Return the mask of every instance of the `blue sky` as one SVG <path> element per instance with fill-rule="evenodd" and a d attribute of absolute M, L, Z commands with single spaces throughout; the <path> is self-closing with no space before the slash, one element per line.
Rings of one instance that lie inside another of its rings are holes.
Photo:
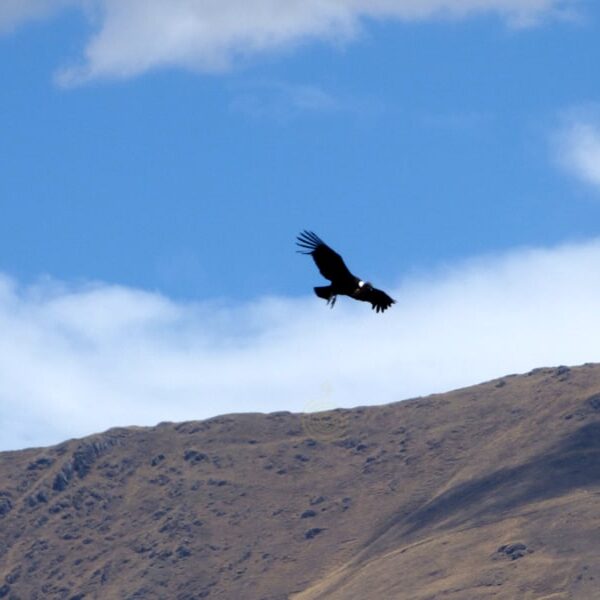
<path fill-rule="evenodd" d="M 562 314 L 584 310 L 579 303 L 596 292 L 596 279 L 566 262 L 569 256 L 594 265 L 600 218 L 600 78 L 596 72 L 600 45 L 600 8 L 590 2 L 562 0 L 313 0 L 309 1 L 231 0 L 212 4 L 195 0 L 8 0 L 0 10 L 0 203 L 0 272 L 4 287 L 0 320 L 15 336 L 0 354 L 0 412 L 21 432 L 27 419 L 37 419 L 50 435 L 17 433 L 4 447 L 59 441 L 60 436 L 90 433 L 95 427 L 201 417 L 228 410 L 306 409 L 308 400 L 294 397 L 285 385 L 265 404 L 270 384 L 269 358 L 253 369 L 264 374 L 252 395 L 241 398 L 249 382 L 238 369 L 241 350 L 262 348 L 265 340 L 301 344 L 281 322 L 282 315 L 305 324 L 307 338 L 330 325 L 330 352 L 337 356 L 356 318 L 376 346 L 382 333 L 366 306 L 340 305 L 331 314 L 309 293 L 321 280 L 310 261 L 294 253 L 294 236 L 302 229 L 312 229 L 343 254 L 356 274 L 413 301 L 403 314 L 401 302 L 384 316 L 400 326 L 428 295 L 461 286 L 486 306 L 500 336 L 501 308 L 511 306 L 517 329 L 536 339 L 517 355 L 510 348 L 476 369 L 462 354 L 468 345 L 452 337 L 448 350 L 460 366 L 426 354 L 437 342 L 418 329 L 391 347 L 387 374 L 370 369 L 356 386 L 348 386 L 351 358 L 336 358 L 334 383 L 306 368 L 304 398 L 332 388 L 331 405 L 381 402 L 437 391 L 541 364 L 600 359 L 593 347 L 567 352 L 565 338 L 576 339 L 581 329 L 562 331 L 549 342 L 539 329 L 527 330 L 532 315 L 501 295 L 519 299 L 539 267 L 562 288 L 575 276 L 573 295 L 561 299 Z M 108 357 L 126 346 L 136 357 L 156 349 L 140 367 L 139 385 L 124 371 L 109 392 L 131 408 L 60 429 L 52 415 L 90 409 L 82 395 L 101 404 L 107 395 L 102 369 L 121 371 Z M 225 352 L 223 371 L 241 386 L 228 395 L 215 383 L 210 392 L 195 383 L 179 393 L 179 383 L 213 359 L 209 347 Z M 405 349 L 417 345 L 426 352 L 412 370 L 422 377 L 406 387 L 398 374 L 406 363 Z M 173 376 L 150 386 L 142 372 L 177 361 Z M 513 287 L 498 290 L 489 273 L 504 274 Z M 65 360 L 35 362 L 50 349 Z M 380 391 L 367 398 L 355 391 L 363 385 Z M 15 342 L 23 352 L 17 369 L 13 357 Z M 548 296 L 540 297 L 535 310 L 545 310 Z M 28 387 L 31 377 L 40 379 L 39 390 Z M 80 343 L 91 353 L 83 365 Z M 54 380 L 62 394 L 47 391 Z M 174 410 L 164 408 L 164 392 Z M 163 407 L 148 411 L 143 402 Z"/>

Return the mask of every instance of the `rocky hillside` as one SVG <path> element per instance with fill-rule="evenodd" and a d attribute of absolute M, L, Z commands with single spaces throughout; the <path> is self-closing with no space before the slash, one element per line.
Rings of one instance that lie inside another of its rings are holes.
<path fill-rule="evenodd" d="M 231 415 L 198 422 L 120 429 L 51 447 L 0 454 L 0 597 L 13 600 L 104 599 L 359 600 L 595 599 L 600 598 L 600 365 L 587 365 L 576 368 L 541 369 L 450 393 L 383 406 L 305 415 L 284 413 Z"/>

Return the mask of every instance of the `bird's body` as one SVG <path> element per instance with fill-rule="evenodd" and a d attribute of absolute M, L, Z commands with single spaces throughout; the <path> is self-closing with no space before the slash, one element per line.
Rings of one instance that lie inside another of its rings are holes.
<path fill-rule="evenodd" d="M 315 287 L 314 290 L 317 296 L 326 300 L 333 307 L 338 295 L 345 295 L 357 300 L 370 302 L 375 312 L 382 312 L 396 302 L 384 292 L 375 288 L 369 283 L 364 281 L 352 274 L 346 266 L 341 256 L 327 245 L 315 234 L 309 231 L 304 231 L 297 238 L 297 244 L 302 248 L 299 252 L 312 256 L 321 274 L 332 283 L 327 286 Z"/>

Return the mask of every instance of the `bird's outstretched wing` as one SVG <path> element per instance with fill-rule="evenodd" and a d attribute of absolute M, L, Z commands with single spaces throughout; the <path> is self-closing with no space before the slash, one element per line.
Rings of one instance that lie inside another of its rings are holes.
<path fill-rule="evenodd" d="M 370 288 L 361 295 L 361 299 L 371 303 L 373 309 L 377 312 L 383 312 L 396 302 L 395 300 L 381 290 L 374 288 Z"/>
<path fill-rule="evenodd" d="M 297 238 L 297 245 L 301 247 L 300 253 L 312 255 L 313 258 L 322 276 L 331 281 L 338 281 L 354 277 L 346 266 L 341 256 L 321 240 L 314 232 L 304 230 Z"/>

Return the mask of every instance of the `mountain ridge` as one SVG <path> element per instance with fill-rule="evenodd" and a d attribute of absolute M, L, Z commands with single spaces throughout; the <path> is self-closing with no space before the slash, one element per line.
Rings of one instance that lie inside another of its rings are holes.
<path fill-rule="evenodd" d="M 245 413 L 182 423 L 163 423 L 151 428 L 119 428 L 49 447 L 0 453 L 0 596 L 14 599 L 73 598 L 157 599 L 240 598 L 251 600 L 381 598 L 413 599 L 540 598 L 551 600 L 594 598 L 600 571 L 600 365 L 590 364 L 578 367 L 543 368 L 446 393 L 384 405 L 341 409 L 314 414 L 273 413 L 268 415 Z"/>

